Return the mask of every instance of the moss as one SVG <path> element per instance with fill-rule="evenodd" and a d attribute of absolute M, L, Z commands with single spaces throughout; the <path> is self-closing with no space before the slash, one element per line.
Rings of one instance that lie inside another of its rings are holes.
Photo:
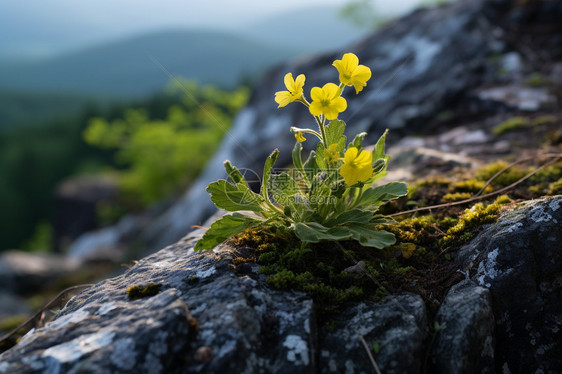
<path fill-rule="evenodd" d="M 544 76 L 538 72 L 534 72 L 527 77 L 524 83 L 526 85 L 530 87 L 540 87 L 545 85 L 548 83 Z"/>
<path fill-rule="evenodd" d="M 395 225 L 389 225 L 386 229 L 394 233 L 399 243 L 411 243 L 417 246 L 425 246 L 429 245 L 446 230 L 458 222 L 452 217 L 440 217 L 430 214 L 421 216 L 406 218 L 402 220 Z"/>
<path fill-rule="evenodd" d="M 547 125 L 554 124 L 558 121 L 557 117 L 550 115 L 543 115 L 545 116 L 540 116 L 533 119 L 532 121 L 532 125 L 536 127 Z"/>
<path fill-rule="evenodd" d="M 256 258 L 254 257 L 238 257 L 233 260 L 233 261 L 235 265 L 238 265 L 243 263 L 252 262 L 256 263 Z"/>
<path fill-rule="evenodd" d="M 504 194 L 496 199 L 493 203 L 486 205 L 483 203 L 477 203 L 470 208 L 465 210 L 463 214 L 459 217 L 458 222 L 447 230 L 445 235 L 439 240 L 439 245 L 444 248 L 454 245 L 458 245 L 462 244 L 473 237 L 473 230 L 485 224 L 494 222 L 498 217 L 503 205 L 511 203 L 511 199 Z"/>
<path fill-rule="evenodd" d="M 480 191 L 485 186 L 485 181 L 476 179 L 469 179 L 462 181 L 458 182 L 453 185 L 454 191 L 459 192 L 465 192 L 476 193 Z M 492 191 L 491 187 L 487 186 L 483 193 L 487 193 Z"/>
<path fill-rule="evenodd" d="M 515 182 L 525 176 L 525 172 L 515 167 L 511 167 L 513 168 L 508 169 L 503 172 L 492 181 L 490 185 L 504 187 L 509 185 Z M 494 175 L 503 169 L 509 164 L 503 161 L 493 163 L 489 164 L 477 170 L 475 174 L 476 179 L 485 182 L 492 178 Z"/>
<path fill-rule="evenodd" d="M 548 144 L 557 145 L 562 143 L 562 129 L 558 129 L 558 130 L 551 132 L 546 135 L 545 139 Z"/>
<path fill-rule="evenodd" d="M 455 193 L 450 193 L 443 196 L 442 200 L 445 202 L 452 202 L 465 200 L 470 198 L 471 194 L 467 192 L 459 192 Z"/>
<path fill-rule="evenodd" d="M 14 315 L 16 316 L 11 316 L 0 320 L 0 331 L 2 331 L 9 332 L 17 327 L 22 323 L 26 321 L 28 317 L 27 315 Z"/>
<path fill-rule="evenodd" d="M 407 261 L 404 257 L 397 261 L 394 249 L 376 250 L 372 248 L 365 248 L 354 242 L 333 243 L 329 242 L 313 244 L 303 247 L 294 234 L 279 234 L 267 229 L 261 231 L 254 227 L 234 237 L 230 242 L 240 248 L 239 254 L 251 247 L 253 254 L 246 254 L 248 258 L 255 257 L 260 265 L 259 274 L 267 276 L 267 283 L 274 288 L 286 290 L 297 290 L 305 292 L 313 299 L 317 313 L 321 316 L 329 315 L 346 303 L 364 299 L 379 300 L 387 294 L 385 278 L 392 277 L 398 278 L 413 270 L 401 261 Z M 355 259 L 365 262 L 364 272 L 359 274 L 345 270 L 356 265 Z M 244 262 L 237 259 L 235 266 Z"/>
<path fill-rule="evenodd" d="M 558 181 L 550 183 L 548 189 L 548 194 L 551 195 L 555 195 L 562 194 L 562 178 L 558 180 Z"/>
<path fill-rule="evenodd" d="M 562 177 L 562 161 L 558 161 L 558 162 L 550 166 L 545 168 L 534 175 L 530 179 L 530 183 L 534 184 L 543 183 L 548 183 L 556 181 Z"/>
<path fill-rule="evenodd" d="M 446 187 L 450 185 L 451 184 L 451 180 L 443 177 L 432 177 L 430 178 L 422 179 L 418 181 L 417 181 L 416 185 L 419 187 L 433 187 L 437 186 Z"/>
<path fill-rule="evenodd" d="M 145 286 L 132 286 L 127 289 L 127 295 L 130 300 L 136 300 L 142 298 L 154 296 L 160 292 L 162 284 L 156 284 L 152 283 Z"/>
<path fill-rule="evenodd" d="M 525 117 L 516 116 L 509 119 L 498 124 L 492 129 L 492 133 L 497 136 L 525 127 L 530 125 L 530 120 Z"/>

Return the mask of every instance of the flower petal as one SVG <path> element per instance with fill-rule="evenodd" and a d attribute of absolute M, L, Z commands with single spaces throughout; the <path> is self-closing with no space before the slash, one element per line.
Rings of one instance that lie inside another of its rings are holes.
<path fill-rule="evenodd" d="M 314 101 L 321 101 L 325 99 L 324 92 L 322 88 L 318 87 L 313 87 L 311 90 L 311 99 Z"/>
<path fill-rule="evenodd" d="M 314 116 L 318 116 L 322 114 L 323 110 L 323 108 L 320 102 L 318 101 L 314 101 L 310 104 L 309 109 L 310 113 Z"/>
<path fill-rule="evenodd" d="M 280 91 L 275 93 L 275 102 L 279 104 L 278 108 L 283 107 L 287 105 L 293 101 L 292 98 L 293 97 L 291 93 L 287 91 Z"/>
<path fill-rule="evenodd" d="M 372 162 L 372 153 L 365 150 L 362 150 L 355 160 L 355 163 L 361 166 L 367 165 L 370 166 Z"/>
<path fill-rule="evenodd" d="M 324 109 L 323 111 L 326 118 L 326 119 L 330 120 L 334 120 L 337 119 L 339 112 L 332 107 L 330 106 L 328 107 L 324 107 Z"/>
<path fill-rule="evenodd" d="M 359 65 L 353 72 L 352 77 L 355 80 L 357 80 L 365 83 L 370 79 L 372 74 L 370 68 L 367 67 L 363 65 Z"/>
<path fill-rule="evenodd" d="M 301 75 L 298 75 L 295 81 L 296 90 L 298 91 L 302 90 L 303 85 L 304 87 L 305 79 L 305 75 L 303 74 L 299 74 Z"/>
<path fill-rule="evenodd" d="M 347 108 L 347 101 L 342 97 L 336 97 L 331 103 L 330 107 L 333 108 L 339 112 L 342 112 L 346 110 Z"/>
<path fill-rule="evenodd" d="M 339 87 L 336 84 L 332 83 L 326 83 L 322 88 L 323 93 L 324 91 L 325 98 L 330 99 L 331 99 L 335 98 L 338 94 Z"/>
<path fill-rule="evenodd" d="M 345 153 L 344 157 L 344 161 L 347 165 L 348 164 L 352 163 L 355 158 L 357 157 L 358 149 L 355 147 L 350 147 Z"/>
<path fill-rule="evenodd" d="M 364 182 L 370 178 L 373 172 L 373 168 L 369 165 L 370 166 L 359 168 L 357 171 L 357 177 L 358 181 Z"/>
<path fill-rule="evenodd" d="M 345 53 L 342 59 L 342 65 L 346 68 L 344 69 L 350 73 L 355 69 L 356 69 L 359 63 L 359 59 L 358 58 L 355 54 L 351 53 Z"/>
<path fill-rule="evenodd" d="M 284 83 L 288 91 L 293 92 L 294 90 L 295 81 L 294 80 L 292 76 L 292 73 L 287 73 L 284 77 Z"/>
<path fill-rule="evenodd" d="M 303 135 L 302 131 L 299 131 L 294 134 L 296 140 L 301 143 L 305 141 L 306 141 L 306 139 Z"/>
<path fill-rule="evenodd" d="M 358 180 L 356 168 L 351 165 L 349 165 L 343 164 L 340 170 L 340 175 L 344 176 L 345 183 L 350 186 L 357 184 L 359 180 Z"/>

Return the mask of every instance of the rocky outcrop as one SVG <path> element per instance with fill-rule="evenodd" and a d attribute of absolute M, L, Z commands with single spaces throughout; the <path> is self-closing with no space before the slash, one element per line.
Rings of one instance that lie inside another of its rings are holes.
<path fill-rule="evenodd" d="M 26 335 L 16 346 L 0 355 L 0 373 L 71 372 L 120 373 L 299 373 L 324 372 L 370 373 L 373 369 L 359 337 L 364 337 L 382 373 L 419 373 L 425 370 L 444 373 L 503 372 L 560 372 L 562 360 L 559 354 L 562 338 L 560 301 L 562 265 L 562 234 L 559 223 L 562 219 L 562 195 L 531 202 L 513 211 L 508 211 L 461 250 L 456 259 L 471 279 L 458 284 L 449 291 L 436 316 L 440 329 L 436 330 L 420 296 L 406 293 L 386 297 L 381 303 L 367 301 L 347 306 L 328 328 L 317 321 L 312 300 L 304 293 L 271 289 L 257 272 L 259 266 L 249 263 L 242 274 L 232 266 L 236 254 L 231 246 L 224 245 L 206 253 L 194 253 L 192 247 L 201 234 L 198 230 L 181 241 L 145 258 L 122 275 L 101 282 L 74 297 L 54 320 Z M 157 293 L 133 300 L 126 295 L 130 286 L 145 286 L 155 284 Z"/>
<path fill-rule="evenodd" d="M 562 292 L 562 199 L 558 197 L 528 202 L 524 208 L 503 214 L 502 218 L 493 226 L 485 230 L 469 244 L 459 251 L 458 260 L 464 269 L 469 272 L 473 281 L 490 290 L 494 315 L 496 319 L 496 348 L 495 359 L 498 372 L 535 372 L 539 370 L 545 373 L 554 373 L 562 371 L 562 305 L 560 296 Z"/>
<path fill-rule="evenodd" d="M 98 176 L 82 176 L 68 179 L 57 186 L 55 193 L 55 216 L 53 220 L 54 238 L 54 246 L 56 251 L 63 251 L 68 245 L 82 234 L 95 229 L 99 227 L 98 217 L 100 205 L 113 203 L 117 200 L 118 190 L 118 185 L 116 180 L 107 176 L 102 177 Z"/>
<path fill-rule="evenodd" d="M 42 288 L 48 283 L 72 273 L 78 272 L 80 263 L 65 256 L 55 254 L 39 253 L 31 253 L 13 250 L 4 252 L 0 256 L 0 283 L 4 292 L 8 292 L 20 295 L 24 294 L 28 294 Z"/>
<path fill-rule="evenodd" d="M 492 302 L 489 289 L 477 286 L 474 282 L 467 279 L 452 287 L 446 297 L 435 319 L 436 338 L 432 347 L 432 372 L 445 374 L 452 373 L 494 373 L 494 328 L 495 322 L 492 310 Z"/>

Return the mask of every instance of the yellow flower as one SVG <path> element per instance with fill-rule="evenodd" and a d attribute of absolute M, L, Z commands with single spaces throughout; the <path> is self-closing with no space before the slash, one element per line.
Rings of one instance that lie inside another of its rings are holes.
<path fill-rule="evenodd" d="M 347 86 L 354 86 L 357 95 L 366 86 L 366 82 L 371 78 L 371 70 L 367 67 L 363 65 L 359 65 L 358 57 L 352 53 L 346 53 L 341 60 L 334 60 L 333 66 L 339 71 L 339 78 L 342 83 Z"/>
<path fill-rule="evenodd" d="M 311 96 L 312 102 L 310 105 L 309 110 L 312 115 L 317 116 L 324 114 L 327 120 L 333 120 L 337 118 L 339 113 L 345 111 L 347 104 L 346 100 L 340 96 L 340 92 L 338 86 L 333 83 L 327 83 L 321 88 L 317 87 L 313 87 L 311 91 Z"/>
<path fill-rule="evenodd" d="M 344 162 L 340 170 L 340 174 L 344 179 L 347 185 L 351 186 L 356 184 L 359 182 L 364 182 L 370 178 L 373 172 L 372 163 L 372 153 L 364 150 L 358 153 L 358 148 L 354 147 L 350 147 L 345 153 Z"/>
<path fill-rule="evenodd" d="M 279 104 L 278 108 L 283 107 L 294 101 L 301 99 L 303 94 L 303 88 L 305 81 L 305 75 L 301 74 L 297 76 L 296 80 L 293 78 L 291 73 L 287 73 L 284 78 L 284 82 L 286 87 L 288 91 L 279 91 L 275 93 L 275 101 Z"/>
<path fill-rule="evenodd" d="M 305 141 L 306 141 L 306 139 L 303 135 L 303 132 L 301 131 L 297 131 L 299 132 L 295 132 L 294 135 L 296 140 L 301 143 Z"/>

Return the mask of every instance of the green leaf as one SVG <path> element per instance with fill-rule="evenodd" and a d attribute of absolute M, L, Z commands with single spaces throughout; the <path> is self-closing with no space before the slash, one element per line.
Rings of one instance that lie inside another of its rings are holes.
<path fill-rule="evenodd" d="M 378 181 L 384 179 L 388 174 L 389 173 L 385 170 L 384 170 L 372 175 L 364 184 L 368 186 L 371 186 Z M 383 168 L 386 169 L 386 166 Z"/>
<path fill-rule="evenodd" d="M 299 192 L 299 189 L 297 184 L 291 176 L 285 172 L 279 174 L 274 174 L 270 176 L 270 181 L 269 192 L 273 197 L 273 199 L 282 205 L 287 205 L 289 197 Z"/>
<path fill-rule="evenodd" d="M 372 153 L 372 158 L 373 160 L 377 160 L 381 158 L 385 158 L 385 145 L 386 137 L 388 133 L 389 129 L 386 129 L 382 136 L 378 140 Z"/>
<path fill-rule="evenodd" d="M 374 230 L 373 226 L 369 224 L 361 224 L 356 223 L 348 225 L 348 228 L 351 234 L 352 238 L 358 241 L 361 245 L 369 247 L 374 247 L 380 249 L 394 244 L 396 240 L 393 234 L 386 231 L 378 231 Z"/>
<path fill-rule="evenodd" d="M 374 225 L 385 224 L 391 224 L 396 223 L 396 221 L 383 215 L 377 214 L 379 215 L 374 215 L 369 222 L 369 223 Z"/>
<path fill-rule="evenodd" d="M 354 147 L 358 148 L 359 153 L 362 149 L 362 140 L 364 139 L 367 134 L 366 132 L 361 132 L 361 133 L 356 135 L 353 141 L 349 144 L 348 148 L 350 147 Z"/>
<path fill-rule="evenodd" d="M 269 203 L 268 191 L 268 187 L 269 181 L 271 174 L 271 170 L 279 154 L 279 150 L 275 149 L 267 158 L 264 166 L 263 177 L 261 188 L 261 194 L 265 201 Z"/>
<path fill-rule="evenodd" d="M 300 171 L 304 170 L 303 169 L 303 165 L 301 157 L 302 147 L 301 143 L 297 142 L 294 147 L 292 152 L 293 166 Z"/>
<path fill-rule="evenodd" d="M 227 174 L 227 175 L 233 183 L 238 184 L 238 183 L 242 183 L 247 186 L 248 186 L 247 182 L 244 177 L 237 168 L 230 163 L 227 159 L 224 163 L 225 170 Z"/>
<path fill-rule="evenodd" d="M 233 211 L 248 210 L 258 212 L 262 211 L 263 209 L 260 205 L 263 201 L 262 197 L 249 189 L 246 185 L 242 184 L 233 185 L 225 180 L 219 180 L 209 184 L 206 190 L 211 196 L 211 199 L 217 207 L 229 211 Z"/>
<path fill-rule="evenodd" d="M 306 174 L 307 180 L 311 181 L 312 182 L 314 178 L 319 171 L 319 168 L 316 162 L 316 152 L 311 150 L 310 154 L 303 167 L 304 173 Z"/>
<path fill-rule="evenodd" d="M 330 227 L 337 225 L 341 225 L 349 223 L 365 223 L 363 224 L 369 223 L 373 216 L 373 212 L 359 209 L 351 209 L 353 210 L 346 211 L 342 213 L 336 217 L 329 220 L 324 225 Z"/>
<path fill-rule="evenodd" d="M 340 120 L 332 120 L 325 128 L 326 137 L 327 145 L 328 146 L 332 144 L 338 144 L 345 130 L 346 126 L 345 122 Z"/>
<path fill-rule="evenodd" d="M 406 183 L 398 182 L 392 182 L 385 185 L 370 188 L 364 191 L 363 192 L 361 197 L 356 206 L 380 206 L 386 202 L 406 195 L 408 191 L 408 186 Z"/>
<path fill-rule="evenodd" d="M 211 249 L 223 242 L 233 235 L 238 233 L 248 228 L 256 226 L 264 222 L 263 221 L 237 213 L 230 215 L 226 215 L 214 222 L 199 241 L 195 245 L 194 250 L 198 251 L 207 249 Z"/>
<path fill-rule="evenodd" d="M 342 153 L 343 151 L 344 153 L 347 138 L 344 136 L 342 136 L 339 140 L 337 144 L 338 144 L 337 148 L 336 148 L 338 152 Z"/>
<path fill-rule="evenodd" d="M 304 242 L 311 242 L 315 243 L 321 240 L 342 240 L 347 239 L 352 235 L 346 227 L 340 227 L 328 228 L 318 223 L 314 222 L 307 222 L 305 223 L 297 223 L 295 226 L 295 232 L 298 237 Z"/>
<path fill-rule="evenodd" d="M 327 167 L 325 160 L 325 148 L 321 141 L 317 144 L 317 148 L 315 158 L 316 163 L 318 167 L 325 170 Z"/>

